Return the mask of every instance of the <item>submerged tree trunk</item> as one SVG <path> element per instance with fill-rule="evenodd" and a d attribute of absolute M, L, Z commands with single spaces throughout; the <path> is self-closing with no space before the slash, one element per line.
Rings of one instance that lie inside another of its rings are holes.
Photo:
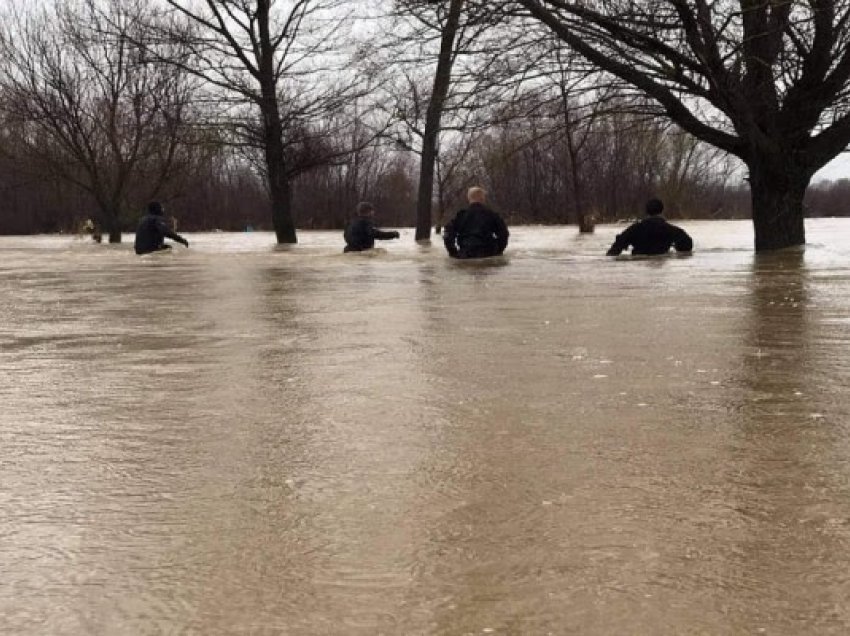
<path fill-rule="evenodd" d="M 455 39 L 458 31 L 463 0 L 451 0 L 445 26 L 442 33 L 440 50 L 431 94 L 427 111 L 424 132 L 417 203 L 415 241 L 429 240 L 431 228 L 434 176 L 442 114 L 451 81 L 451 74 L 454 58 Z"/>
<path fill-rule="evenodd" d="M 570 158 L 570 169 L 574 213 L 576 218 L 580 233 L 593 233 L 595 228 L 595 220 L 592 214 L 588 213 L 585 207 L 582 184 L 582 175 L 579 162 L 578 152 L 574 142 L 572 129 L 567 131 L 568 150 Z"/>
<path fill-rule="evenodd" d="M 109 243 L 114 244 L 121 243 L 122 239 L 120 215 L 119 210 L 115 207 L 110 207 L 112 208 L 103 210 L 101 220 L 98 224 L 98 229 L 107 234 Z"/>
<path fill-rule="evenodd" d="M 278 80 L 275 69 L 275 53 L 276 47 L 273 43 L 270 28 L 271 2 L 267 0 L 259 0 L 257 4 L 256 22 L 259 36 L 258 77 L 260 85 L 260 101 L 259 105 L 263 121 L 263 142 L 272 212 L 272 222 L 278 244 L 296 244 L 297 240 L 292 210 L 291 186 L 283 137 L 284 132 L 278 99 Z"/>
<path fill-rule="evenodd" d="M 796 166 L 782 163 L 770 164 L 764 161 L 754 160 L 749 163 L 749 177 L 751 190 L 752 212 L 755 234 L 755 252 L 766 251 L 804 245 L 805 241 L 804 214 L 803 199 L 811 178 L 811 172 Z"/>
<path fill-rule="evenodd" d="M 595 219 L 593 215 L 582 211 L 579 215 L 579 223 L 578 221 L 579 232 L 585 234 L 593 233 L 595 230 Z"/>
<path fill-rule="evenodd" d="M 283 127 L 273 84 L 265 90 L 261 108 L 263 119 L 263 140 L 269 192 L 271 202 L 273 226 L 278 244 L 293 244 L 297 242 L 295 226 L 292 214 L 292 205 L 291 186 L 287 169 L 285 151 L 283 141 Z"/>
<path fill-rule="evenodd" d="M 272 210 L 272 220 L 277 242 L 281 244 L 293 244 L 297 243 L 296 231 L 292 211 L 292 193 L 286 166 L 285 154 L 282 139 L 282 127 L 277 116 L 277 123 L 269 122 L 268 116 L 265 128 L 265 156 L 267 168 L 268 184 Z"/>
<path fill-rule="evenodd" d="M 566 85 L 562 80 L 559 87 L 562 104 L 568 155 L 570 162 L 570 175 L 574 214 L 580 233 L 593 233 L 595 228 L 595 222 L 592 216 L 585 209 L 582 184 L 582 174 L 580 165 L 579 150 L 575 138 L 575 123 L 572 117 L 570 98 Z"/>
<path fill-rule="evenodd" d="M 445 217 L 445 182 L 442 173 L 442 163 L 438 157 L 435 163 L 437 180 L 438 192 L 437 200 L 438 204 L 437 211 L 437 217 L 434 224 L 436 234 L 441 234 L 443 222 Z"/>

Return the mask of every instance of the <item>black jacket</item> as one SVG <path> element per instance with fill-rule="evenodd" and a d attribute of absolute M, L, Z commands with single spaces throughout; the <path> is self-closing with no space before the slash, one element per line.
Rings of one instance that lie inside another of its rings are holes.
<path fill-rule="evenodd" d="M 633 255 L 657 255 L 667 253 L 672 245 L 678 252 L 687 252 L 693 250 L 693 242 L 690 236 L 682 229 L 669 223 L 662 216 L 650 216 L 640 221 L 632 224 L 623 232 L 617 236 L 615 241 L 606 254 L 610 256 L 617 256 L 631 245 Z"/>
<path fill-rule="evenodd" d="M 443 234 L 445 246 L 450 256 L 457 258 L 479 258 L 497 255 L 503 252 L 508 244 L 509 232 L 505 223 L 499 215 L 482 204 L 473 202 L 469 207 L 458 212 L 452 221 L 445 226 Z"/>
<path fill-rule="evenodd" d="M 164 245 L 164 239 L 169 238 L 178 242 L 188 245 L 188 242 L 182 237 L 171 230 L 161 215 L 153 214 L 147 214 L 141 219 L 137 229 L 134 245 L 136 254 L 142 255 L 163 249 Z"/>
<path fill-rule="evenodd" d="M 349 223 L 344 232 L 344 238 L 346 242 L 346 246 L 343 252 L 361 251 L 373 248 L 376 240 L 385 240 L 399 238 L 399 233 L 396 231 L 383 231 L 375 227 L 374 223 L 370 217 L 357 217 Z"/>

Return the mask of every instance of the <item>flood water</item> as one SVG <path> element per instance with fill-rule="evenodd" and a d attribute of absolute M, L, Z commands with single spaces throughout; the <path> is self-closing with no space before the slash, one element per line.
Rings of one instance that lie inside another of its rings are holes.
<path fill-rule="evenodd" d="M 274 248 L 270 233 L 188 235 L 192 249 L 138 259 L 129 245 L 99 246 L 66 236 L 0 238 L 0 634 L 847 634 L 850 620 L 850 220 L 809 220 L 807 250 L 755 257 L 750 222 L 684 222 L 697 243 L 693 257 L 635 260 L 602 257 L 618 228 L 606 226 L 583 238 L 572 228 L 515 228 L 505 263 L 484 267 L 451 262 L 437 242 L 429 249 L 414 245 L 410 229 L 375 255 L 341 255 L 341 233 L 303 233 L 293 249 Z"/>

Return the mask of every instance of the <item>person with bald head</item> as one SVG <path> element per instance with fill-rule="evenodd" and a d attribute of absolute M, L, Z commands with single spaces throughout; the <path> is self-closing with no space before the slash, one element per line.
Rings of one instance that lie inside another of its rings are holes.
<path fill-rule="evenodd" d="M 503 219 L 486 205 L 486 192 L 482 187 L 474 186 L 467 191 L 468 206 L 458 212 L 452 220 L 445 226 L 443 235 L 445 247 L 451 257 L 462 259 L 484 258 L 502 254 L 508 244 L 509 232 Z"/>

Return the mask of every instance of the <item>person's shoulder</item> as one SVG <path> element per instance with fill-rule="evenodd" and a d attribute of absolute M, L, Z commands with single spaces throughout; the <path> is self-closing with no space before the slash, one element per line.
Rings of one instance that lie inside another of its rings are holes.
<path fill-rule="evenodd" d="M 679 231 L 684 231 L 680 226 L 671 222 L 667 219 L 662 217 L 664 224 L 673 229 Z"/>

